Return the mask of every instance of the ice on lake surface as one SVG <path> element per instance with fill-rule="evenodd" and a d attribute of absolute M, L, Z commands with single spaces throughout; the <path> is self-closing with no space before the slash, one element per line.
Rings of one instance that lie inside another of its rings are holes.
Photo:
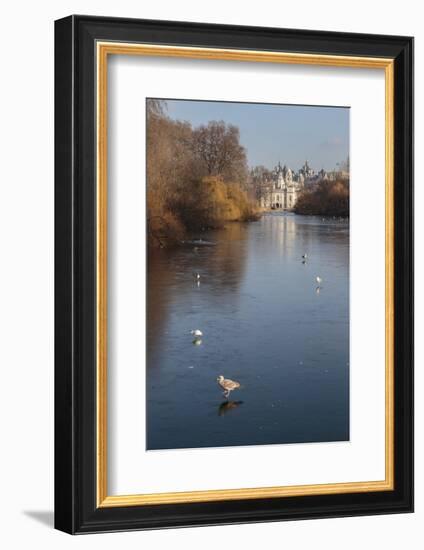
<path fill-rule="evenodd" d="M 296 215 L 287 213 L 269 213 L 256 222 L 228 224 L 225 229 L 192 236 L 193 243 L 201 239 L 215 246 L 186 246 L 173 250 L 158 250 L 149 255 L 148 268 L 147 359 L 147 450 L 349 440 L 349 221 Z M 216 381 L 220 374 L 240 382 L 242 387 L 232 392 L 226 401 Z M 201 342 L 194 340 L 190 330 L 202 331 Z M 193 273 L 200 273 L 200 279 L 193 277 Z M 317 287 L 316 277 L 323 279 Z"/>

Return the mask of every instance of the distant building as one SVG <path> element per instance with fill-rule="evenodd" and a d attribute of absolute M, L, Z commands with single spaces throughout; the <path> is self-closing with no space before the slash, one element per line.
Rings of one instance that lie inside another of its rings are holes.
<path fill-rule="evenodd" d="M 298 172 L 294 172 L 285 165 L 282 167 L 280 161 L 272 172 L 270 181 L 264 182 L 264 191 L 261 200 L 261 207 L 269 209 L 275 209 L 292 210 L 295 206 L 299 196 L 305 187 L 323 179 L 326 179 L 327 175 L 323 169 L 317 175 L 306 160 L 305 163 Z"/>
<path fill-rule="evenodd" d="M 307 160 L 304 164 L 296 173 L 285 165 L 282 167 L 280 161 L 271 173 L 270 178 L 262 183 L 262 196 L 260 200 L 261 207 L 267 209 L 293 210 L 300 195 L 305 190 L 313 190 L 316 185 L 323 181 L 334 181 L 340 179 L 349 179 L 349 161 L 340 166 L 340 169 L 327 172 L 323 169 L 316 173 L 309 165 Z"/>
<path fill-rule="evenodd" d="M 315 174 L 314 170 L 310 167 L 307 160 L 306 159 L 305 163 L 299 171 L 299 173 L 298 171 L 299 176 L 303 176 L 303 180 L 307 180 L 313 177 Z"/>
<path fill-rule="evenodd" d="M 326 180 L 327 179 L 331 181 L 334 181 L 340 179 L 346 180 L 344 179 L 349 179 L 349 172 L 345 170 L 335 170 L 330 172 L 329 173 L 328 171 Z"/>

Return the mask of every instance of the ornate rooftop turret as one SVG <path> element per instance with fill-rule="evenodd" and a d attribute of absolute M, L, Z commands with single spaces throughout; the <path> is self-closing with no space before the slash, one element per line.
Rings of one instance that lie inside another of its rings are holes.
<path fill-rule="evenodd" d="M 289 168 L 287 168 L 285 179 L 286 179 L 286 183 L 292 182 L 293 180 L 293 174 L 291 169 Z"/>

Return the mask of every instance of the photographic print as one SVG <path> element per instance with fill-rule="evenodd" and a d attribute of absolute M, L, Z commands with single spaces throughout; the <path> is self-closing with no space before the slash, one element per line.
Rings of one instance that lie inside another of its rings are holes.
<path fill-rule="evenodd" d="M 148 211 L 147 344 L 147 450 L 341 441 L 349 440 L 349 108 L 164 99 L 147 98 L 147 207 Z"/>

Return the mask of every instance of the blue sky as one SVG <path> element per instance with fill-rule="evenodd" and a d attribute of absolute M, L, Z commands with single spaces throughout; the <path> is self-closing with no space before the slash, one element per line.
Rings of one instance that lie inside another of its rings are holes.
<path fill-rule="evenodd" d="M 345 160 L 349 153 L 349 107 L 327 107 L 284 105 L 178 100 L 167 100 L 168 114 L 173 119 L 185 120 L 196 126 L 206 123 L 211 120 L 221 120 L 238 126 L 240 130 L 240 141 L 246 149 L 249 167 L 261 164 L 271 169 L 280 161 L 296 170 L 300 168 L 306 159 L 315 170 L 323 169 L 330 170 L 335 168 L 337 163 Z"/>

